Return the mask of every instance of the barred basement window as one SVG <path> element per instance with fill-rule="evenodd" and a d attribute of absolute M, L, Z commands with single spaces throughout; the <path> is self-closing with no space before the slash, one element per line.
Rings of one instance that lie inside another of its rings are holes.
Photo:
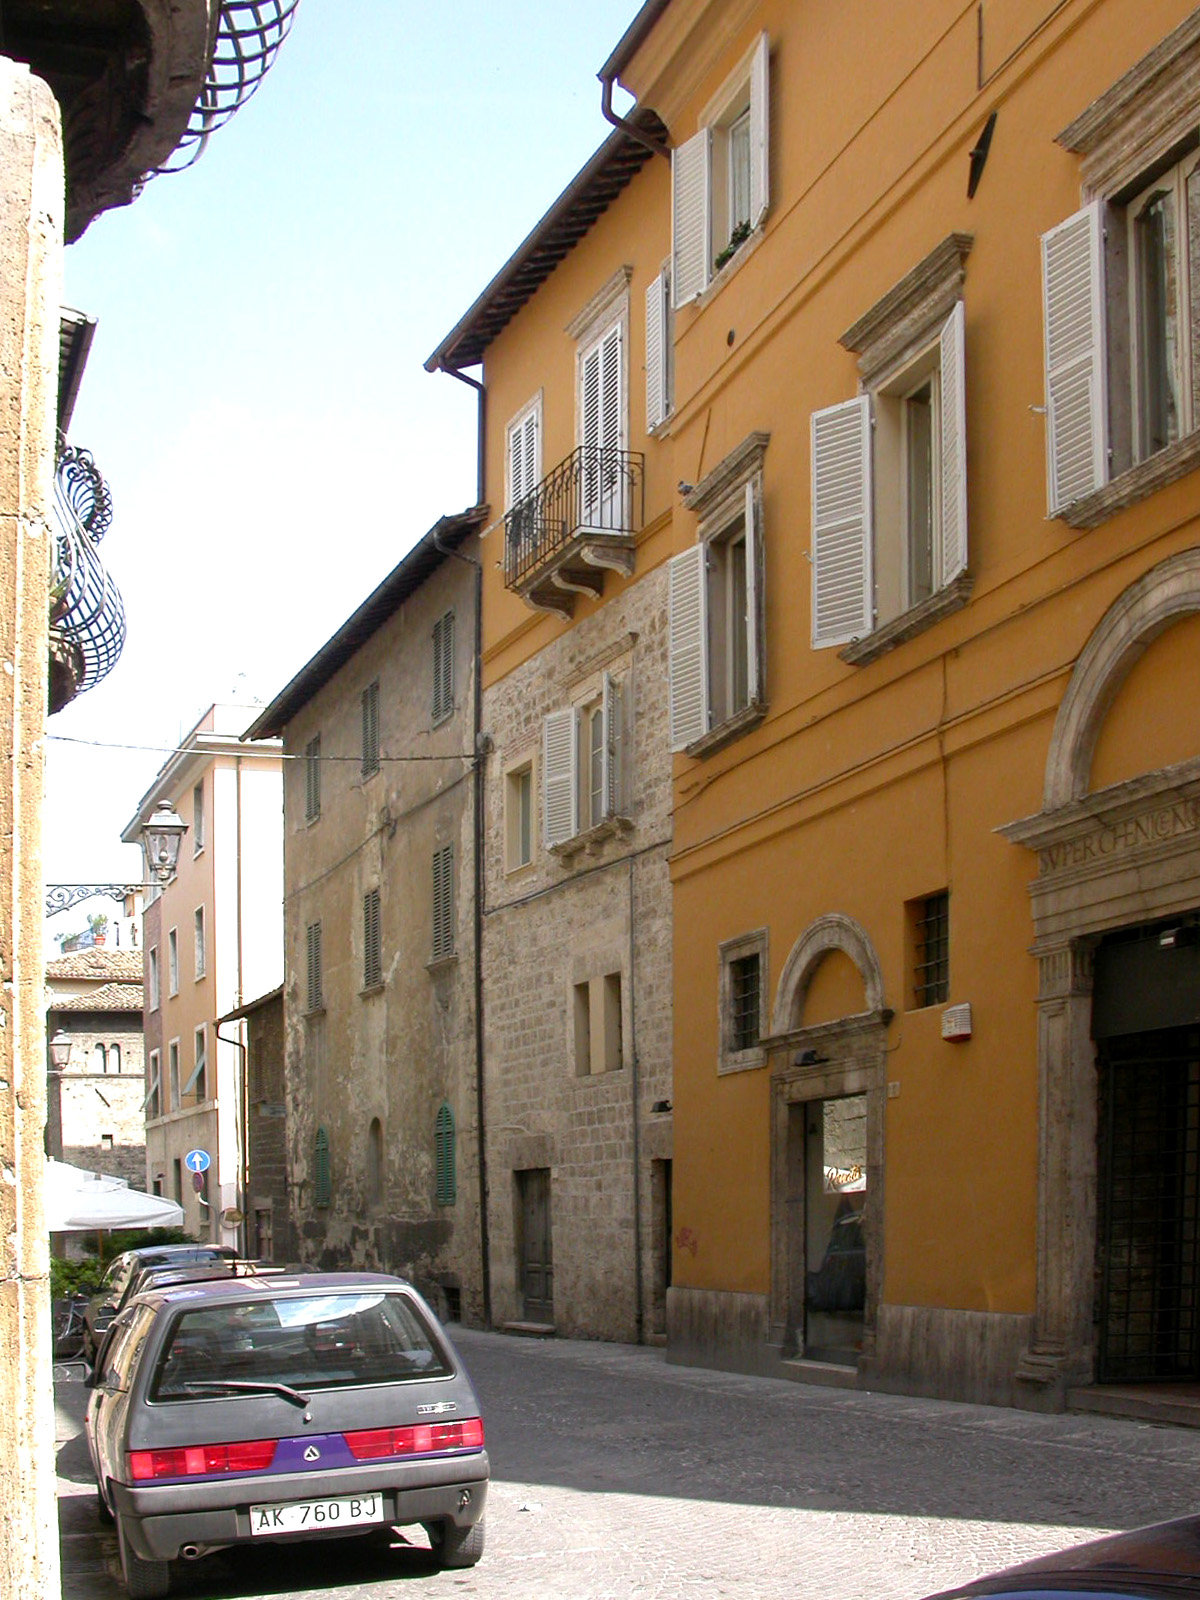
<path fill-rule="evenodd" d="M 435 1130 L 435 1164 L 436 1204 L 449 1206 L 456 1203 L 456 1167 L 455 1126 L 452 1111 L 447 1103 L 443 1103 L 437 1114 Z"/>
<path fill-rule="evenodd" d="M 450 716 L 454 709 L 453 653 L 454 649 L 454 614 L 451 610 L 442 616 L 433 627 L 433 678 L 432 719 L 436 723 Z"/>
<path fill-rule="evenodd" d="M 325 1208 L 330 1206 L 332 1195 L 331 1160 L 330 1143 L 328 1131 L 322 1126 L 317 1129 L 314 1144 L 313 1180 L 313 1202 L 315 1207 Z"/>
<path fill-rule="evenodd" d="M 321 742 L 319 734 L 307 743 L 305 753 L 305 813 L 306 821 L 312 821 L 319 817 L 321 810 L 320 768 L 321 752 Z"/>
<path fill-rule="evenodd" d="M 947 1000 L 949 991 L 948 906 L 948 891 L 942 891 L 915 903 L 913 983 L 914 1005 L 918 1008 L 941 1004 Z"/>
<path fill-rule="evenodd" d="M 433 857 L 433 907 L 432 958 L 435 962 L 454 955 L 455 939 L 453 896 L 453 844 L 448 844 L 435 851 Z"/>
<path fill-rule="evenodd" d="M 730 962 L 730 1048 L 735 1051 L 751 1049 L 758 1043 L 760 1014 L 760 967 L 759 954 L 755 952 Z"/>
<path fill-rule="evenodd" d="M 311 1013 L 323 1010 L 323 973 L 322 924 L 318 921 L 306 927 L 306 1010 Z"/>
<path fill-rule="evenodd" d="M 379 743 L 379 681 L 375 680 L 365 688 L 361 695 L 362 741 L 361 774 L 364 778 L 379 771 L 380 766 Z"/>
<path fill-rule="evenodd" d="M 365 893 L 363 903 L 363 989 L 371 989 L 382 985 L 380 906 L 380 890 L 376 888 Z"/>

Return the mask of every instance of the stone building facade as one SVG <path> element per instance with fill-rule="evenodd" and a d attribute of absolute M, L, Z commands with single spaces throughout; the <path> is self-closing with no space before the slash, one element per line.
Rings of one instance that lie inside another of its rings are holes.
<path fill-rule="evenodd" d="M 245 1025 L 245 1078 L 244 1122 L 246 1145 L 245 1209 L 242 1225 L 245 1253 L 253 1258 L 286 1262 L 296 1257 L 294 1233 L 288 1207 L 287 1144 L 287 1110 L 284 1071 L 284 1022 L 283 991 L 281 986 L 218 1019 L 218 1028 L 243 1021 Z"/>
<path fill-rule="evenodd" d="M 283 737 L 285 753 L 284 928 L 284 1093 L 288 1122 L 288 1212 L 295 1254 L 324 1269 L 361 1268 L 396 1272 L 412 1280 L 445 1316 L 479 1322 L 484 1314 L 478 1174 L 475 902 L 476 534 L 482 511 L 441 520 L 256 720 L 247 738 Z"/>

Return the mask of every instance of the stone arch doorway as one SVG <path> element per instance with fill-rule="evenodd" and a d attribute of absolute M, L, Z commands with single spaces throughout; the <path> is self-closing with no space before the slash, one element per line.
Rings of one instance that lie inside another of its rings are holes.
<path fill-rule="evenodd" d="M 1055 722 L 1048 754 L 1042 810 L 999 831 L 1037 854 L 1038 875 L 1031 887 L 1035 955 L 1039 966 L 1038 1016 L 1039 1115 L 1037 1297 L 1033 1337 L 1015 1373 L 1027 1404 L 1061 1409 L 1070 1387 L 1096 1381 L 1096 1327 L 1093 1315 L 1100 1221 L 1099 1099 L 1093 1009 L 1096 949 L 1119 933 L 1186 916 L 1200 908 L 1200 755 L 1094 790 L 1090 788 L 1093 758 L 1103 722 L 1135 665 L 1153 641 L 1176 622 L 1200 613 L 1200 550 L 1191 549 L 1161 562 L 1120 595 L 1097 625 L 1077 660 Z"/>
<path fill-rule="evenodd" d="M 887 1012 L 880 964 L 868 935 L 855 920 L 835 912 L 817 919 L 796 941 L 783 968 L 774 1007 L 772 1035 L 764 1042 L 770 1063 L 771 1147 L 771 1338 L 785 1358 L 804 1357 L 857 1368 L 872 1358 L 882 1277 L 883 1141 Z M 835 950 L 850 958 L 862 983 L 863 1009 L 829 1021 L 811 1023 L 805 1014 L 811 985 L 820 964 Z"/>

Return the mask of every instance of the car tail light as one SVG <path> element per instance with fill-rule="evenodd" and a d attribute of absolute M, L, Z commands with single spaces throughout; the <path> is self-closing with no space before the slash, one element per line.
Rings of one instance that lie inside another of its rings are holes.
<path fill-rule="evenodd" d="M 137 1482 L 159 1479 L 265 1470 L 271 1466 L 276 1452 L 277 1439 L 266 1439 L 223 1444 L 213 1444 L 162 1449 L 130 1451 L 128 1457 L 131 1480 Z"/>
<path fill-rule="evenodd" d="M 343 1435 L 347 1445 L 356 1460 L 373 1460 L 400 1456 L 482 1448 L 484 1443 L 483 1421 L 476 1417 L 442 1423 L 347 1432 Z"/>

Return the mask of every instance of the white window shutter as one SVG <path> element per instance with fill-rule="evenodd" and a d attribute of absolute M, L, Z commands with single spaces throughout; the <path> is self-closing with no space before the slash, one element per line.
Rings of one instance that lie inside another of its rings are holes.
<path fill-rule="evenodd" d="M 620 776 L 619 768 L 620 706 L 619 692 L 610 675 L 606 672 L 603 677 L 602 694 L 602 778 L 603 816 L 607 818 L 618 814 Z"/>
<path fill-rule="evenodd" d="M 606 451 L 619 451 L 623 446 L 625 433 L 623 396 L 622 323 L 617 323 L 603 336 L 600 346 L 601 417 L 599 444 Z"/>
<path fill-rule="evenodd" d="M 760 222 L 769 205 L 769 39 L 765 32 L 760 35 L 751 66 L 750 121 L 750 223 L 753 228 Z"/>
<path fill-rule="evenodd" d="M 870 401 L 866 394 L 850 401 L 812 414 L 812 648 L 834 647 L 866 635 L 873 627 L 872 527 Z"/>
<path fill-rule="evenodd" d="M 965 307 L 960 299 L 955 305 L 940 334 L 941 518 L 941 567 L 938 587 L 945 587 L 963 572 L 968 565 L 965 375 Z"/>
<path fill-rule="evenodd" d="M 509 509 L 518 504 L 536 488 L 540 475 L 539 407 L 534 406 L 509 429 Z"/>
<path fill-rule="evenodd" d="M 1104 313 L 1103 219 L 1101 202 L 1096 201 L 1042 236 L 1049 514 L 1053 517 L 1074 501 L 1102 486 L 1108 479 Z"/>
<path fill-rule="evenodd" d="M 671 279 L 673 306 L 678 308 L 701 294 L 709 282 L 711 255 L 710 237 L 711 131 L 705 128 L 672 151 L 672 259 Z"/>
<path fill-rule="evenodd" d="M 568 708 L 546 715 L 543 726 L 543 774 L 544 838 L 547 848 L 573 838 L 578 831 L 578 804 L 576 774 L 577 746 L 577 723 L 574 708 Z"/>
<path fill-rule="evenodd" d="M 670 559 L 668 567 L 669 619 L 669 725 L 671 750 L 681 750 L 708 731 L 709 707 L 708 681 L 706 552 L 704 545 L 699 544 Z"/>
<path fill-rule="evenodd" d="M 647 429 L 652 430 L 664 421 L 668 413 L 666 376 L 668 352 L 667 342 L 669 333 L 666 273 L 662 271 L 650 284 L 646 293 L 646 397 Z"/>
<path fill-rule="evenodd" d="M 744 516 L 746 561 L 747 651 L 747 682 L 749 703 L 756 704 L 763 698 L 762 597 L 763 552 L 761 502 L 761 481 L 755 478 L 745 485 L 744 497 L 745 509 Z"/>

